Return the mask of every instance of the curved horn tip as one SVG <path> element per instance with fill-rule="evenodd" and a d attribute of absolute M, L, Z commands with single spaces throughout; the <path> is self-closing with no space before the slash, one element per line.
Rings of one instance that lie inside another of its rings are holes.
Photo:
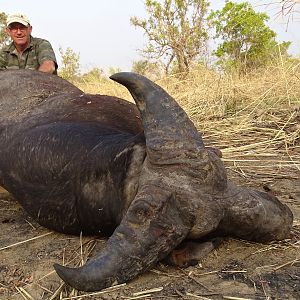
<path fill-rule="evenodd" d="M 63 266 L 58 264 L 54 264 L 53 266 L 56 272 L 61 279 L 70 286 L 78 290 L 87 291 L 93 291 L 89 289 L 84 288 L 86 287 L 78 280 L 77 279 L 77 274 L 76 269 L 71 268 Z"/>
<path fill-rule="evenodd" d="M 71 268 L 63 266 L 58 264 L 54 264 L 53 266 L 56 272 L 61 279 L 70 286 L 80 291 L 90 292 L 99 291 L 110 286 L 111 284 L 110 282 L 103 280 L 93 280 L 91 277 L 93 276 L 86 270 L 83 271 L 83 267 L 75 268 Z"/>
<path fill-rule="evenodd" d="M 61 279 L 70 285 L 73 285 L 69 283 L 70 280 L 68 279 L 72 278 L 73 269 L 68 267 L 63 266 L 59 264 L 54 264 L 53 266 L 56 272 Z"/>
<path fill-rule="evenodd" d="M 116 82 L 120 83 L 119 81 L 121 80 L 122 82 L 122 78 L 124 81 L 124 79 L 129 77 L 133 74 L 135 73 L 127 72 L 119 72 L 114 74 L 108 77 L 110 78 L 110 79 Z"/>
<path fill-rule="evenodd" d="M 114 74 L 109 77 L 111 79 L 114 81 L 124 85 L 125 81 L 126 83 L 128 82 L 140 80 L 145 80 L 149 81 L 149 79 L 144 76 L 137 73 L 131 72 L 120 72 Z"/>

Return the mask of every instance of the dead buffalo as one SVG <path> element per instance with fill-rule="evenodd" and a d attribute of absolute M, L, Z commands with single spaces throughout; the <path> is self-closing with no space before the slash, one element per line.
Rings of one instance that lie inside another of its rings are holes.
<path fill-rule="evenodd" d="M 136 106 L 124 100 L 109 96 L 85 94 L 71 84 L 56 76 L 33 71 L 18 71 L 5 71 L 0 74 L 0 184 L 14 196 L 31 216 L 44 226 L 50 229 L 70 234 L 111 235 L 104 250 L 82 267 L 75 269 L 54 265 L 55 269 L 60 277 L 70 285 L 80 290 L 89 291 L 100 290 L 113 284 L 125 282 L 140 274 L 168 256 L 184 240 L 202 240 L 206 237 L 224 236 L 228 235 L 255 241 L 282 240 L 289 235 L 293 217 L 291 211 L 276 198 L 266 193 L 237 186 L 227 180 L 226 171 L 217 151 L 205 148 L 201 136 L 184 111 L 167 92 L 145 77 L 132 73 L 120 73 L 113 75 L 111 79 L 127 87 L 136 102 Z"/>

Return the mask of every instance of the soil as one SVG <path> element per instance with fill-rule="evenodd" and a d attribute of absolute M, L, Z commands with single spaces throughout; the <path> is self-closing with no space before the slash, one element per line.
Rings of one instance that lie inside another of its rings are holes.
<path fill-rule="evenodd" d="M 80 293 L 64 285 L 53 270 L 52 263 L 69 263 L 73 266 L 93 255 L 105 244 L 106 240 L 93 237 L 80 237 L 68 236 L 52 232 L 38 225 L 5 190 L 0 190 L 0 226 L 1 230 L 0 247 L 0 299 L 90 299 L 300 299 L 300 181 L 298 176 L 291 178 L 277 178 L 272 181 L 268 180 L 268 186 L 255 186 L 261 189 L 264 188 L 276 195 L 291 208 L 294 214 L 294 226 L 289 239 L 284 241 L 265 244 L 254 243 L 233 239 L 227 239 L 196 266 L 185 269 L 174 268 L 160 263 L 153 269 L 125 285 L 117 286 L 113 289 L 95 294 Z"/>

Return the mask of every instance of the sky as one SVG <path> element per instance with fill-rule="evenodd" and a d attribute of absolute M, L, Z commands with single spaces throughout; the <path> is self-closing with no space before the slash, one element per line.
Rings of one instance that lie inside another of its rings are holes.
<path fill-rule="evenodd" d="M 7 13 L 22 13 L 27 15 L 33 27 L 32 36 L 47 39 L 52 45 L 60 65 L 59 47 L 65 50 L 69 47 L 80 56 L 81 71 L 85 72 L 95 67 L 107 70 L 111 67 L 119 68 L 123 71 L 130 71 L 133 62 L 143 58 L 138 50 L 144 48 L 147 42 L 142 30 L 130 25 L 130 17 L 135 16 L 142 19 L 147 19 L 147 14 L 145 9 L 144 0 L 46 0 L 40 1 L 34 0 L 0 0 L 0 11 Z M 268 6 L 262 5 L 271 2 L 281 2 L 278 0 L 268 1 L 251 0 L 249 1 L 257 11 L 266 11 L 270 16 L 271 20 L 268 26 L 278 34 L 277 41 L 293 41 L 289 51 L 295 55 L 300 55 L 300 2 L 296 6 L 298 13 L 294 14 L 294 19 L 287 24 L 287 20 L 277 16 L 280 8 L 274 5 Z M 211 9 L 219 9 L 223 7 L 225 0 L 211 1 Z"/>

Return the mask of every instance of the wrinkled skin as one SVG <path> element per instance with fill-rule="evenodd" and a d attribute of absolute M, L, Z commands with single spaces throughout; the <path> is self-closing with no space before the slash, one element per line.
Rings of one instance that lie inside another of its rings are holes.
<path fill-rule="evenodd" d="M 205 148 L 200 134 L 176 101 L 161 88 L 146 78 L 133 73 L 117 73 L 110 78 L 127 87 L 136 102 L 136 106 L 126 101 L 113 97 L 97 95 L 88 95 L 58 77 L 32 71 L 8 71 L 0 73 L 0 182 L 41 225 L 60 232 L 111 235 L 104 249 L 81 268 L 73 269 L 58 265 L 54 266 L 59 276 L 70 285 L 80 290 L 89 291 L 100 290 L 113 284 L 125 282 L 144 272 L 163 259 L 173 261 L 182 254 L 174 256 L 174 250 L 182 241 L 204 239 L 208 236 L 232 236 L 255 241 L 281 240 L 287 237 L 291 229 L 293 218 L 291 211 L 275 197 L 265 193 L 237 186 L 227 180 L 226 171 L 216 149 Z M 197 243 L 185 248 L 191 250 L 193 260 L 197 259 Z"/>

